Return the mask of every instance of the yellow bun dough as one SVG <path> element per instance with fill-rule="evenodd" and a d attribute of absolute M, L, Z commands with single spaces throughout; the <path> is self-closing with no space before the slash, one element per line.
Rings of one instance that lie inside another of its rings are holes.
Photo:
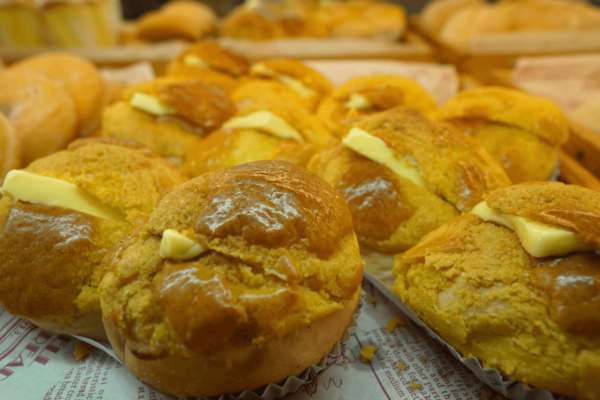
<path fill-rule="evenodd" d="M 476 4 L 481 4 L 483 0 L 435 0 L 427 3 L 420 15 L 419 24 L 423 29 L 431 33 L 438 33 L 450 17 L 463 8 Z"/>
<path fill-rule="evenodd" d="M 10 123 L 2 113 L 0 113 L 0 185 L 1 185 L 6 174 L 13 169 L 19 168 L 21 159 L 21 143 L 14 129 Z"/>
<path fill-rule="evenodd" d="M 143 82 L 133 85 L 125 90 L 123 101 L 108 107 L 104 113 L 102 131 L 103 136 L 135 140 L 148 146 L 158 154 L 178 164 L 182 163 L 185 156 L 207 133 L 219 128 L 221 124 L 235 113 L 235 107 L 229 98 L 219 87 L 205 83 L 199 80 L 181 80 L 170 77 L 163 77 L 153 81 Z M 163 115 L 155 115 L 132 105 L 132 99 L 139 93 L 150 96 L 164 106 L 170 109 L 168 113 Z"/>
<path fill-rule="evenodd" d="M 101 119 L 101 115 L 104 104 L 105 89 L 104 82 L 97 68 L 90 62 L 82 57 L 65 53 L 45 53 L 40 55 L 27 58 L 11 66 L 11 69 L 36 72 L 47 78 L 70 95 L 73 99 L 78 121 L 77 128 L 79 136 L 86 136 L 98 127 Z"/>
<path fill-rule="evenodd" d="M 298 374 L 324 357 L 341 338 L 349 324 L 359 299 L 362 276 L 362 263 L 348 208 L 339 194 L 324 181 L 303 169 L 284 162 L 260 161 L 209 173 L 175 187 L 159 201 L 148 222 L 116 246 L 102 265 L 108 272 L 101 285 L 102 310 L 110 341 L 125 364 L 141 380 L 157 389 L 173 395 L 199 397 L 254 389 Z M 195 256 L 178 261 L 171 257 L 160 257 L 165 236 L 173 230 L 204 250 Z"/>
<path fill-rule="evenodd" d="M 300 61 L 292 59 L 273 59 L 254 64 L 250 70 L 250 77 L 255 78 L 263 78 L 275 80 L 294 90 L 298 94 L 306 104 L 308 110 L 314 111 L 322 99 L 327 96 L 332 92 L 333 88 L 332 84 L 321 74 Z"/>
<path fill-rule="evenodd" d="M 231 50 L 221 47 L 217 42 L 199 42 L 172 61 L 167 68 L 167 75 L 184 79 L 198 79 L 204 82 L 218 86 L 228 94 L 240 83 L 239 79 L 248 73 L 250 66 L 250 62 L 243 56 Z"/>
<path fill-rule="evenodd" d="M 397 280 L 393 289 L 418 316 L 464 356 L 477 358 L 485 368 L 496 368 L 512 379 L 557 393 L 590 400 L 600 398 L 598 379 L 600 372 L 600 256 L 594 252 L 582 252 L 542 258 L 534 258 L 524 248 L 516 232 L 502 225 L 485 221 L 475 215 L 467 214 L 456 218 L 425 237 L 417 246 L 402 254 L 396 255 L 394 270 Z M 600 244 L 598 225 L 600 218 L 600 194 L 590 189 L 554 182 L 528 182 L 492 192 L 486 200 L 493 210 L 516 214 L 574 232 L 587 243 Z"/>
<path fill-rule="evenodd" d="M 156 41 L 179 39 L 193 41 L 198 40 L 215 30 L 217 25 L 217 17 L 213 10 L 208 6 L 200 2 L 194 1 L 173 1 L 168 3 L 159 10 L 145 14 L 139 20 L 137 26 L 137 35 L 141 40 Z"/>
<path fill-rule="evenodd" d="M 398 252 L 414 246 L 421 237 L 462 212 L 466 212 L 483 200 L 488 193 L 498 188 L 508 186 L 510 182 L 501 168 L 477 142 L 446 126 L 429 120 L 417 112 L 401 107 L 358 119 L 354 126 L 384 145 L 397 161 L 407 164 L 405 168 L 412 171 L 412 175 L 404 174 L 383 163 L 370 159 L 337 140 L 333 140 L 309 162 L 308 169 L 326 180 L 344 196 L 352 213 L 356 233 L 361 243 L 382 252 Z M 363 143 L 362 148 L 369 147 Z M 420 179 L 413 178 L 414 174 Z"/>
<path fill-rule="evenodd" d="M 69 208 L 45 204 L 52 201 L 51 196 L 37 202 L 13 201 L 7 197 L 0 199 L 0 304 L 11 314 L 31 321 L 43 328 L 56 333 L 73 333 L 99 339 L 106 338 L 101 322 L 99 297 L 97 287 L 105 271 L 100 268 L 100 263 L 111 247 L 135 224 L 145 219 L 145 215 L 151 213 L 155 202 L 167 188 L 186 181 L 178 168 L 151 152 L 148 148 L 132 142 L 104 138 L 76 140 L 67 149 L 33 162 L 24 171 L 35 176 L 47 177 L 75 185 L 79 192 L 90 198 L 91 205 L 98 202 L 120 217 L 114 219 L 95 216 Z M 48 193 L 52 193 L 52 187 L 48 186 Z"/>
<path fill-rule="evenodd" d="M 340 137 L 344 136 L 350 127 L 352 119 L 390 109 L 399 106 L 411 108 L 427 115 L 434 111 L 437 107 L 436 100 L 416 82 L 399 76 L 378 75 L 353 78 L 334 90 L 332 94 L 323 101 L 318 108 L 317 115 L 323 122 L 328 130 L 335 136 Z M 350 100 L 365 99 L 359 103 L 355 104 Z"/>
<path fill-rule="evenodd" d="M 183 171 L 192 176 L 198 176 L 207 172 L 259 160 L 280 160 L 304 167 L 310 159 L 325 142 L 330 135 L 316 117 L 300 107 L 288 106 L 282 103 L 277 106 L 273 105 L 255 105 L 247 108 L 238 113 L 237 117 L 242 117 L 258 113 L 268 112 L 281 119 L 299 134 L 302 139 L 280 137 L 259 127 L 228 127 L 227 123 L 220 130 L 213 132 L 199 142 L 195 148 L 189 152 L 182 167 Z"/>
<path fill-rule="evenodd" d="M 504 168 L 513 183 L 517 183 L 530 180 L 547 180 L 554 169 L 558 159 L 558 149 L 568 140 L 568 123 L 559 107 L 551 101 L 512 89 L 497 87 L 485 87 L 460 92 L 445 103 L 433 116 L 437 119 L 451 123 L 481 143 L 492 156 L 497 159 Z"/>
<path fill-rule="evenodd" d="M 10 69 L 0 73 L 0 107 L 14 128 L 22 144 L 22 162 L 24 166 L 39 158 L 45 156 L 65 147 L 76 136 L 77 118 L 75 106 L 71 96 L 42 75 L 33 72 Z"/>

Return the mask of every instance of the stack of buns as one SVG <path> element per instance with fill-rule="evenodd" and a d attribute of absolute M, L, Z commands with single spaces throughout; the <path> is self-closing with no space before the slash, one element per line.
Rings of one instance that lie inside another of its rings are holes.
<path fill-rule="evenodd" d="M 591 399 L 599 397 L 596 381 L 600 367 L 598 337 L 598 194 L 585 189 L 556 183 L 516 181 L 547 179 L 555 166 L 557 150 L 567 139 L 567 122 L 553 103 L 508 89 L 488 88 L 462 92 L 440 107 L 418 83 L 393 75 L 360 76 L 335 89 L 322 74 L 297 60 L 281 59 L 255 63 L 212 42 L 198 43 L 172 61 L 167 75 L 124 88 L 121 99 L 100 112 L 108 95 L 95 67 L 73 56 L 52 54 L 31 58 L 0 73 L 0 105 L 0 157 L 1 190 L 0 207 L 0 302 L 8 311 L 54 332 L 109 339 L 118 356 L 135 376 L 155 388 L 180 397 L 215 396 L 277 383 L 299 374 L 325 357 L 346 332 L 359 301 L 364 257 L 367 270 L 395 280 L 394 289 L 412 310 L 466 356 L 473 356 L 519 380 L 562 393 Z M 99 138 L 75 139 L 95 129 L 100 121 Z"/>
<path fill-rule="evenodd" d="M 471 37 L 478 35 L 505 32 L 542 31 L 581 31 L 600 30 L 600 9 L 586 2 L 571 0 L 505 0 L 492 4 L 487 3 L 482 0 L 434 0 L 424 8 L 419 24 L 424 30 L 460 50 L 469 50 Z"/>
<path fill-rule="evenodd" d="M 221 36 L 241 39 L 256 40 L 268 40 L 297 37 L 328 38 L 361 38 L 380 39 L 390 41 L 399 40 L 405 32 L 406 18 L 405 11 L 402 7 L 388 3 L 365 0 L 341 1 L 310 1 L 287 0 L 279 2 L 255 2 L 249 1 L 231 11 L 223 21 L 220 31 Z"/>

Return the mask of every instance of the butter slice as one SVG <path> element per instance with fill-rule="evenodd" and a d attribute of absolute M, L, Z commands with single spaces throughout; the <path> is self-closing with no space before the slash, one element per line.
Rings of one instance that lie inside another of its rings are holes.
<path fill-rule="evenodd" d="M 301 134 L 280 117 L 268 111 L 257 111 L 247 115 L 230 119 L 230 120 L 223 124 L 223 127 L 228 128 L 235 128 L 254 129 L 262 131 L 284 139 L 291 138 L 296 140 L 301 143 L 305 143 L 305 141 Z"/>
<path fill-rule="evenodd" d="M 180 261 L 195 257 L 208 249 L 191 239 L 172 229 L 166 229 L 163 233 L 160 245 L 159 254 L 161 258 L 169 258 Z"/>
<path fill-rule="evenodd" d="M 354 93 L 356 94 L 351 94 L 349 101 L 344 104 L 348 108 L 352 108 L 362 110 L 366 109 L 370 109 L 372 106 L 371 102 L 365 97 L 359 94 Z"/>
<path fill-rule="evenodd" d="M 396 158 L 392 150 L 386 145 L 384 141 L 358 128 L 352 128 L 348 134 L 342 141 L 345 146 L 366 157 L 374 161 L 382 164 L 391 169 L 394 173 L 411 181 L 418 186 L 425 188 L 426 186 L 420 174 L 418 169 L 411 161 L 408 157 Z"/>
<path fill-rule="evenodd" d="M 26 202 L 56 206 L 77 211 L 105 219 L 121 222 L 126 222 L 122 213 L 102 203 L 95 197 L 86 191 L 73 184 L 58 179 L 32 174 L 24 171 L 14 170 L 7 175 L 3 185 L 0 189 L 0 193 L 5 196 L 10 198 L 14 201 L 20 200 Z"/>
<path fill-rule="evenodd" d="M 299 80 L 286 75 L 281 74 L 276 77 L 280 82 L 297 92 L 300 96 L 304 98 L 308 98 L 314 95 L 316 93 L 311 89 L 309 88 L 303 83 Z"/>
<path fill-rule="evenodd" d="M 175 110 L 172 108 L 164 104 L 154 97 L 144 93 L 140 92 L 136 92 L 131 99 L 130 104 L 134 107 L 151 114 L 158 116 L 168 115 L 171 114 L 175 114 Z"/>
<path fill-rule="evenodd" d="M 188 66 L 204 69 L 206 69 L 210 68 L 210 64 L 201 58 L 195 55 L 187 55 L 183 57 L 183 63 Z"/>
<path fill-rule="evenodd" d="M 542 223 L 529 220 L 523 217 L 499 212 L 490 208 L 485 201 L 480 203 L 472 209 L 470 213 L 475 215 L 486 221 L 491 221 L 503 225 L 512 230 L 517 234 L 525 250 L 534 257 L 560 256 L 576 252 L 589 251 L 593 251 L 594 247 L 590 244 L 584 242 L 576 236 L 573 232 Z"/>

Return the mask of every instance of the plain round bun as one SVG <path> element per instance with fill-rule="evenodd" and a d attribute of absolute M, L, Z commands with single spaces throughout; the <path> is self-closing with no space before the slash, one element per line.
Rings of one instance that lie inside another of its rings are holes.
<path fill-rule="evenodd" d="M 86 136 L 99 126 L 104 102 L 105 84 L 97 68 L 85 58 L 65 53 L 46 53 L 36 56 L 30 57 L 11 66 L 11 69 L 15 69 L 39 73 L 70 95 L 73 99 L 78 120 L 78 136 Z"/>
<path fill-rule="evenodd" d="M 0 108 L 4 111 L 17 133 L 22 144 L 23 165 L 27 165 L 36 159 L 45 156 L 65 147 L 76 136 L 77 120 L 74 102 L 70 95 L 44 76 L 30 71 L 22 71 L 18 69 L 10 69 L 0 73 Z"/>
<path fill-rule="evenodd" d="M 340 339 L 351 322 L 360 296 L 362 276 L 362 262 L 349 211 L 341 196 L 323 180 L 304 169 L 285 162 L 259 161 L 208 173 L 173 188 L 158 203 L 148 222 L 119 243 L 105 259 L 103 266 L 108 272 L 101 285 L 102 312 L 109 340 L 130 371 L 147 384 L 167 393 L 183 397 L 202 397 L 253 389 L 297 375 L 326 356 Z M 196 243 L 201 252 L 179 261 L 159 249 L 168 230 L 173 230 Z"/>

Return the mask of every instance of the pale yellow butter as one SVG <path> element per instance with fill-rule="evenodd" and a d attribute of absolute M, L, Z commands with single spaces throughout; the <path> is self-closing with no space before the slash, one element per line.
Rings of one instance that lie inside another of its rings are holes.
<path fill-rule="evenodd" d="M 571 253 L 585 251 L 593 251 L 594 247 L 590 244 L 584 242 L 572 232 L 567 230 L 562 229 L 514 215 L 499 212 L 490 208 L 485 201 L 480 203 L 472 209 L 470 213 L 475 215 L 486 221 L 492 221 L 507 227 L 515 232 L 518 236 L 524 249 L 530 254 L 535 257 L 561 256 Z"/>
<path fill-rule="evenodd" d="M 344 104 L 348 108 L 352 108 L 362 110 L 366 109 L 370 109 L 372 106 L 371 102 L 365 97 L 359 94 L 351 94 L 349 101 Z"/>
<path fill-rule="evenodd" d="M 175 110 L 172 108 L 164 104 L 154 97 L 144 93 L 140 92 L 136 92 L 133 96 L 130 101 L 131 106 L 132 106 L 148 113 L 158 116 L 168 115 L 171 114 L 175 114 Z"/>
<path fill-rule="evenodd" d="M 262 131 L 284 139 L 291 138 L 303 143 L 306 142 L 305 141 L 301 134 L 280 117 L 268 111 L 257 111 L 247 115 L 233 118 L 223 124 L 223 128 L 233 128 L 254 129 Z"/>
<path fill-rule="evenodd" d="M 58 179 L 32 174 L 24 171 L 12 170 L 6 177 L 4 184 L 0 190 L 1 194 L 15 201 L 20 200 L 20 201 L 47 205 L 61 207 L 81 212 L 101 218 L 122 222 L 126 222 L 122 213 L 102 203 L 95 197 L 86 191 L 73 184 Z"/>
<path fill-rule="evenodd" d="M 169 258 L 180 261 L 195 257 L 208 249 L 195 241 L 172 229 L 166 229 L 163 233 L 160 245 L 159 254 L 161 258 Z"/>
<path fill-rule="evenodd" d="M 394 173 L 411 181 L 418 186 L 425 188 L 426 186 L 420 174 L 418 169 L 408 157 L 396 158 L 392 150 L 388 147 L 384 141 L 358 128 L 352 128 L 348 134 L 342 141 L 345 146 L 366 157 L 374 161 L 382 164 L 391 169 Z"/>
<path fill-rule="evenodd" d="M 282 74 L 278 74 L 272 69 L 260 63 L 255 65 L 251 68 L 251 72 L 258 73 L 263 73 L 272 76 L 278 80 L 278 81 L 296 91 L 301 97 L 305 98 L 309 98 L 315 95 L 315 91 L 306 86 L 303 82 L 297 79 L 287 75 Z"/>
<path fill-rule="evenodd" d="M 210 64 L 198 56 L 194 55 L 187 55 L 183 57 L 183 63 L 188 66 L 204 69 L 206 69 L 210 68 Z"/>

